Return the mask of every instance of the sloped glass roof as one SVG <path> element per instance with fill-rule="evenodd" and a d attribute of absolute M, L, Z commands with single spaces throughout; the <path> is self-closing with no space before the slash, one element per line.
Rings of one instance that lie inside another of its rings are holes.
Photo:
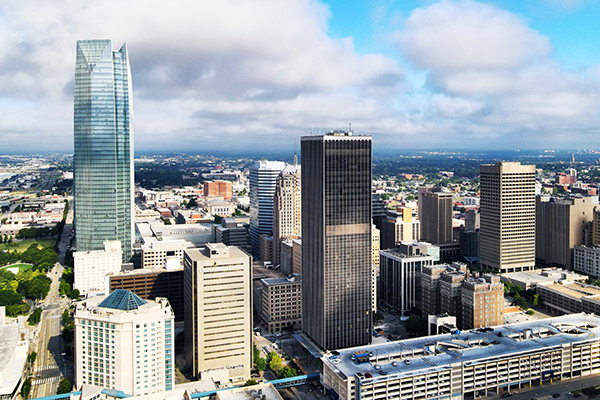
<path fill-rule="evenodd" d="M 130 291 L 121 289 L 116 289 L 105 299 L 97 307 L 116 309 L 126 311 L 139 309 L 138 308 L 142 305 L 146 304 L 148 302 L 137 295 Z"/>

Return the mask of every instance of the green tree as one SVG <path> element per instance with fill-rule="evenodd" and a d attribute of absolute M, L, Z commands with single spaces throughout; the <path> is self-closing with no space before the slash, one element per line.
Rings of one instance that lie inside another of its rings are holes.
<path fill-rule="evenodd" d="M 427 319 L 423 318 L 417 314 L 412 314 L 408 319 L 405 324 L 406 330 L 414 336 L 422 336 L 427 334 Z"/>
<path fill-rule="evenodd" d="M 31 378 L 28 377 L 24 382 L 22 386 L 21 392 L 21 396 L 26 400 L 27 400 L 31 390 Z"/>
<path fill-rule="evenodd" d="M 297 371 L 294 369 L 287 366 L 285 366 L 280 370 L 278 375 L 278 379 L 288 378 L 297 376 Z"/>
<path fill-rule="evenodd" d="M 35 325 L 40 322 L 42 311 L 43 310 L 39 307 L 37 307 L 29 317 L 27 321 L 28 321 L 29 325 Z"/>
<path fill-rule="evenodd" d="M 193 208 L 197 208 L 198 207 L 198 203 L 196 199 L 197 198 L 191 197 L 189 201 L 186 206 L 187 209 Z"/>
<path fill-rule="evenodd" d="M 377 324 L 382 323 L 384 320 L 384 316 L 382 313 L 378 311 L 373 314 L 374 323 Z"/>
<path fill-rule="evenodd" d="M 257 381 L 253 379 L 249 379 L 249 381 L 248 379 L 244 385 L 245 386 L 249 386 L 258 385 L 258 382 Z"/>
<path fill-rule="evenodd" d="M 261 359 L 260 355 L 260 351 L 257 347 L 257 346 L 253 344 L 253 361 L 255 364 L 260 357 Z"/>
<path fill-rule="evenodd" d="M 262 371 L 266 370 L 267 364 L 266 360 L 264 358 L 260 357 L 259 357 L 257 361 L 255 361 L 255 368 L 260 371 Z"/>
<path fill-rule="evenodd" d="M 269 360 L 269 365 L 270 369 L 277 373 L 279 372 L 283 365 L 282 358 L 278 355 L 276 354 L 272 356 L 270 362 Z"/>
<path fill-rule="evenodd" d="M 542 300 L 541 300 L 539 295 L 537 294 L 536 293 L 533 297 L 533 306 L 538 307 L 542 305 Z"/>
<path fill-rule="evenodd" d="M 513 303 L 520 308 L 525 310 L 529 308 L 526 300 L 517 292 L 514 297 L 514 299 Z"/>
<path fill-rule="evenodd" d="M 213 215 L 215 223 L 218 224 L 220 224 L 223 218 L 224 217 L 214 214 L 216 215 Z"/>
<path fill-rule="evenodd" d="M 58 394 L 63 394 L 71 392 L 72 388 L 72 385 L 68 378 L 64 378 L 61 382 L 58 388 L 57 393 Z"/>
<path fill-rule="evenodd" d="M 28 356 L 27 360 L 29 363 L 29 364 L 33 365 L 37 357 L 37 353 L 34 351 L 32 351 Z"/>

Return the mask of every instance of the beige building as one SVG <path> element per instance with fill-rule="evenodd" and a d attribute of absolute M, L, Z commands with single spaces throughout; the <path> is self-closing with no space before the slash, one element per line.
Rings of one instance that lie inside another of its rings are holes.
<path fill-rule="evenodd" d="M 590 228 L 593 220 L 594 208 L 598 206 L 598 197 L 554 198 L 547 196 L 536 196 L 536 258 L 548 265 L 553 265 L 565 267 L 569 270 L 573 269 L 574 246 L 589 244 Z"/>
<path fill-rule="evenodd" d="M 146 301 L 128 290 L 116 290 L 108 296 L 95 296 L 76 304 L 75 315 L 75 388 L 81 388 L 83 384 L 119 390 L 130 396 L 138 396 L 172 390 L 175 383 L 175 346 L 174 317 L 173 312 L 166 298 L 158 298 L 154 301 Z"/>
<path fill-rule="evenodd" d="M 600 246 L 600 208 L 594 208 L 592 228 L 591 240 L 590 244 L 598 246 L 599 244 Z"/>
<path fill-rule="evenodd" d="M 376 225 L 372 225 L 372 263 L 378 267 L 380 262 L 379 252 L 381 248 L 380 241 L 380 231 L 374 226 Z"/>
<path fill-rule="evenodd" d="M 252 334 L 251 257 L 240 249 L 220 243 L 214 243 L 199 249 L 189 249 L 185 251 L 184 260 L 185 334 L 185 349 L 188 364 L 194 376 L 204 380 L 211 378 L 221 386 L 230 382 L 241 383 L 249 379 L 252 363 Z"/>
<path fill-rule="evenodd" d="M 281 242 L 285 239 L 298 239 L 301 235 L 301 171 L 296 162 L 294 165 L 287 165 L 277 178 L 273 203 L 274 208 L 273 213 L 273 265 L 281 265 Z"/>
<path fill-rule="evenodd" d="M 535 265 L 535 165 L 522 165 L 518 162 L 499 162 L 493 165 L 480 165 L 480 189 L 481 193 L 480 210 L 480 260 L 482 268 L 503 273 L 525 271 L 534 269 Z"/>
<path fill-rule="evenodd" d="M 413 209 L 408 207 L 403 207 L 396 210 L 387 210 L 386 217 L 382 222 L 381 237 L 381 249 L 390 249 L 396 247 L 397 244 L 403 241 L 420 241 L 420 221 L 413 218 Z"/>
<path fill-rule="evenodd" d="M 182 267 L 183 258 L 183 254 L 186 249 L 195 247 L 193 243 L 183 240 L 175 240 L 171 241 L 151 241 L 147 244 L 141 244 L 142 256 L 142 268 L 147 268 L 151 269 L 158 268 L 164 268 L 171 270 Z"/>
<path fill-rule="evenodd" d="M 295 329 L 299 329 L 301 326 L 302 306 L 301 302 L 302 290 L 302 282 L 301 275 L 295 274 L 288 278 L 270 278 L 262 279 L 262 296 L 261 319 L 267 328 L 268 332 L 273 333 L 282 332 L 283 328 Z"/>
<path fill-rule="evenodd" d="M 296 239 L 292 241 L 292 261 L 293 259 L 292 269 L 293 273 L 302 274 L 302 239 Z"/>
<path fill-rule="evenodd" d="M 105 276 L 111 274 L 121 272 L 122 260 L 122 253 L 120 241 L 104 241 L 105 250 L 99 250 L 73 253 L 74 265 L 74 289 L 78 289 L 81 295 L 85 295 L 91 292 L 104 292 L 105 288 Z"/>
<path fill-rule="evenodd" d="M 462 316 L 462 329 L 469 329 L 487 327 L 504 324 L 504 284 L 500 282 L 500 277 L 496 275 L 487 274 L 480 278 L 470 278 L 464 281 L 462 285 L 461 298 Z"/>

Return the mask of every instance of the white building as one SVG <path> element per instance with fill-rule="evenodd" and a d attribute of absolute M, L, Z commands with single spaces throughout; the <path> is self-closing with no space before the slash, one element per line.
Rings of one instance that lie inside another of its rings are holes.
<path fill-rule="evenodd" d="M 105 250 L 78 252 L 73 253 L 75 274 L 74 279 L 74 289 L 78 289 L 81 295 L 96 291 L 103 292 L 105 288 L 105 279 L 106 275 L 118 272 L 121 270 L 122 253 L 120 241 L 104 241 Z"/>
<path fill-rule="evenodd" d="M 19 387 L 21 380 L 25 378 L 24 374 L 28 350 L 28 342 L 26 337 L 21 337 L 21 331 L 25 330 L 21 322 L 5 324 L 5 307 L 0 307 L 0 399 L 10 399 L 15 398 L 17 390 Z"/>
<path fill-rule="evenodd" d="M 84 385 L 98 386 L 122 391 L 126 394 L 136 396 L 172 390 L 175 382 L 174 365 L 174 314 L 166 298 L 157 298 L 156 302 L 144 300 L 130 291 L 117 289 L 108 296 L 97 296 L 78 303 L 75 312 L 75 387 L 80 388 Z"/>
<path fill-rule="evenodd" d="M 600 247 L 596 246 L 589 247 L 585 246 L 575 246 L 574 251 L 574 262 L 573 266 L 575 271 L 583 272 L 584 273 L 596 277 L 600 277 Z"/>
<path fill-rule="evenodd" d="M 142 268 L 166 268 L 168 271 L 182 267 L 183 257 L 183 253 L 185 249 L 195 247 L 193 243 L 183 240 L 175 240 L 171 241 L 151 241 L 147 244 L 141 245 L 142 253 Z"/>

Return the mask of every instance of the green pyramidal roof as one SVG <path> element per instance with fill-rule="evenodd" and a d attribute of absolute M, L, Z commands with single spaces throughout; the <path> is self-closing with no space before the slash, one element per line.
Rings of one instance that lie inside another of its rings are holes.
<path fill-rule="evenodd" d="M 116 289 L 105 299 L 97 307 L 116 309 L 126 311 L 132 310 L 136 310 L 142 305 L 147 304 L 147 301 L 141 298 L 137 295 L 130 291 L 121 289 Z"/>

